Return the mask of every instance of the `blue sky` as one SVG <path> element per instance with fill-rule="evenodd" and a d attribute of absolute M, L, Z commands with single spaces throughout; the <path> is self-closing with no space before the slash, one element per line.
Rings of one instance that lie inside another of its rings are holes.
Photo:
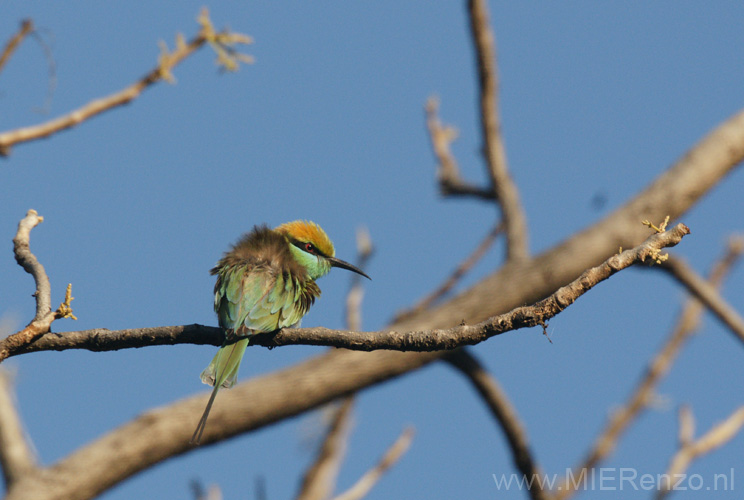
<path fill-rule="evenodd" d="M 354 261 L 356 227 L 367 226 L 376 246 L 364 306 L 364 329 L 376 329 L 441 282 L 489 230 L 498 215 L 491 206 L 473 201 L 440 199 L 434 179 L 435 164 L 423 120 L 423 104 L 431 94 L 441 97 L 441 119 L 459 128 L 460 138 L 452 147 L 466 179 L 485 181 L 479 148 L 475 69 L 463 2 L 254 2 L 208 3 L 213 23 L 252 35 L 256 43 L 247 49 L 257 61 L 235 74 L 219 74 L 206 49 L 174 70 L 177 84 L 154 86 L 135 102 L 46 140 L 19 146 L 0 165 L 0 236 L 8 243 L 0 267 L 0 316 L 6 329 L 19 329 L 33 316 L 32 281 L 15 263 L 9 248 L 19 220 L 32 207 L 46 218 L 32 233 L 31 246 L 50 276 L 56 305 L 71 281 L 78 320 L 54 323 L 55 332 L 103 327 L 112 329 L 196 323 L 215 325 L 208 270 L 231 243 L 257 223 L 277 224 L 299 218 L 314 219 L 329 233 L 341 258 Z M 527 212 L 532 251 L 543 251 L 622 204 L 744 103 L 744 3 L 657 2 L 642 3 L 490 3 L 491 17 L 498 45 L 503 129 L 509 162 Z M 617 274 L 549 323 L 552 345 L 536 329 L 501 336 L 473 349 L 507 390 L 527 427 L 536 456 L 547 472 L 561 474 L 580 459 L 613 407 L 622 402 L 673 325 L 684 293 L 662 273 L 641 269 Z M 40 45 L 27 39 L 0 76 L 0 114 L 3 130 L 39 123 L 127 86 L 155 66 L 160 39 L 172 46 L 177 32 L 193 35 L 201 3 L 188 1 L 139 3 L 85 2 L 6 2 L 0 20 L 0 40 L 9 38 L 23 18 L 31 17 L 53 51 L 57 87 L 47 107 L 48 65 Z M 418 431 L 408 455 L 381 482 L 368 498 L 524 498 L 519 491 L 497 492 L 491 475 L 514 472 L 502 436 L 469 386 L 448 367 L 436 365 L 362 393 L 356 409 L 355 428 L 338 486 L 343 491 L 371 466 L 407 424 Z M 144 411 L 205 390 L 197 376 L 215 352 L 206 346 L 176 346 L 103 353 L 73 352 L 31 354 L 4 362 L 16 372 L 19 405 L 42 462 L 48 464 Z M 742 404 L 743 347 L 709 315 L 700 334 L 691 341 L 659 389 L 660 401 L 634 424 L 607 466 L 636 468 L 639 473 L 663 473 L 676 446 L 676 408 L 684 402 L 692 405 L 700 434 Z M 318 414 L 304 416 L 170 461 L 125 482 L 102 498 L 189 498 L 189 480 L 221 485 L 225 498 L 252 498 L 254 477 L 265 476 L 270 499 L 291 498 L 312 455 L 306 444 L 308 431 L 318 427 Z M 742 231 L 744 173 L 736 171 L 682 219 L 693 231 L 675 251 L 702 272 L 721 254 L 729 234 Z M 320 282 L 323 294 L 302 325 L 341 327 L 349 274 L 338 270 Z M 241 379 L 289 365 L 323 350 L 305 346 L 248 350 Z M 733 467 L 741 477 L 743 435 L 695 464 L 690 471 L 708 479 Z M 471 284 L 499 266 L 503 248 L 498 244 L 461 285 Z M 724 295 L 744 312 L 742 266 L 731 275 Z M 627 497 L 649 497 L 646 492 L 624 492 Z M 718 498 L 734 498 L 735 492 L 717 492 Z"/>

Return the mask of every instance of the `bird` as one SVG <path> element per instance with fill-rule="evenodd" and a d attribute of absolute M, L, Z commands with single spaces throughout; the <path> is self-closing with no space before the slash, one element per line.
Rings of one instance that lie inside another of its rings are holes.
<path fill-rule="evenodd" d="M 210 363 L 200 376 L 202 382 L 214 387 L 206 407 L 191 440 L 191 444 L 199 444 L 214 400 L 221 387 L 230 388 L 235 384 L 240 364 L 251 335 L 276 331 L 283 328 L 297 326 L 321 293 L 316 280 L 325 275 L 334 267 L 349 270 L 370 279 L 361 269 L 336 257 L 332 241 L 318 224 L 304 220 L 296 220 L 279 225 L 274 230 L 265 225 L 256 226 L 229 249 L 209 272 L 217 277 L 214 289 L 214 309 L 218 317 L 219 325 L 225 332 L 225 341 Z"/>

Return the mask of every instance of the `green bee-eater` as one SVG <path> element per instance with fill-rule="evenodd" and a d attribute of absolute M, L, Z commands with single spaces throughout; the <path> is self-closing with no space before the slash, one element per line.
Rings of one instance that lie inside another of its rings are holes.
<path fill-rule="evenodd" d="M 226 340 L 209 365 L 201 374 L 202 383 L 214 386 L 211 396 L 192 439 L 192 443 L 199 443 L 212 405 L 220 387 L 230 388 L 235 384 L 241 360 L 252 334 L 272 331 L 297 325 L 321 292 L 315 281 L 329 272 L 333 266 L 346 269 L 370 278 L 357 267 L 335 257 L 333 244 L 324 231 L 316 223 L 299 220 L 283 224 L 274 229 L 259 225 L 241 238 L 222 258 L 210 272 L 216 276 L 214 307 L 221 328 L 225 330 Z"/>

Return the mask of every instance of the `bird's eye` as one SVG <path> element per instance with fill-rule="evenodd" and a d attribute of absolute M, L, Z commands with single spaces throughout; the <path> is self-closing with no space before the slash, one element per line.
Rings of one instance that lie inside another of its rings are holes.
<path fill-rule="evenodd" d="M 304 244 L 304 248 L 308 253 L 312 253 L 312 254 L 316 253 L 316 250 L 312 243 L 307 242 L 307 243 Z"/>

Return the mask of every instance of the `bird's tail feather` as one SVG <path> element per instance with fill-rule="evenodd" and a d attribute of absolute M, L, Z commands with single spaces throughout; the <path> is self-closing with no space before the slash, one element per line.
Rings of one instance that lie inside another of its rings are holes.
<path fill-rule="evenodd" d="M 244 338 L 236 342 L 222 346 L 206 369 L 201 374 L 201 379 L 203 383 L 214 386 L 213 390 L 204 412 L 192 437 L 190 443 L 198 445 L 205 427 L 208 416 L 217 393 L 221 387 L 231 388 L 235 383 L 242 358 L 246 348 L 249 343 L 249 338 Z"/>

